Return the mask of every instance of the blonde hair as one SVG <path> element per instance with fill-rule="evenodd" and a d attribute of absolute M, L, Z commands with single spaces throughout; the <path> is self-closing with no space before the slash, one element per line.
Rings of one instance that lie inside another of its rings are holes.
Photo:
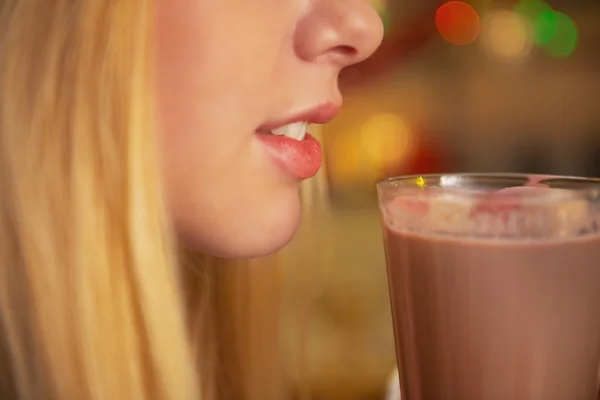
<path fill-rule="evenodd" d="M 259 347 L 251 340 L 276 335 L 275 319 L 277 299 L 256 299 L 265 288 L 253 289 L 256 274 L 272 277 L 270 290 L 277 287 L 276 266 L 260 269 L 221 266 L 225 262 L 178 251 L 164 208 L 154 125 L 153 60 L 153 1 L 143 0 L 0 0 L 0 399 L 169 400 L 232 398 L 264 399 L 280 397 L 275 368 L 276 351 Z M 254 365 L 258 351 L 269 351 L 269 361 Z M 251 333 L 261 324 L 273 329 Z M 250 322 L 253 313 L 261 316 Z"/>

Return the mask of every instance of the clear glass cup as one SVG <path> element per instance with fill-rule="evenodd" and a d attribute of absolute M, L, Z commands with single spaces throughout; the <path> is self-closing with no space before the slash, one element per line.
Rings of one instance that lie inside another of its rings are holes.
<path fill-rule="evenodd" d="M 600 360 L 600 179 L 512 174 L 453 174 L 391 178 L 377 185 L 382 220 L 401 389 L 404 400 L 597 400 Z"/>

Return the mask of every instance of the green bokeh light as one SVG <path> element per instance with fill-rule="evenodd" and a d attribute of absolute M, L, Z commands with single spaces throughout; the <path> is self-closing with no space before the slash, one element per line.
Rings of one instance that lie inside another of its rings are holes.
<path fill-rule="evenodd" d="M 389 32 L 391 27 L 392 21 L 390 14 L 387 10 L 383 10 L 383 11 L 379 13 L 380 16 L 383 22 L 384 30 L 384 34 L 390 33 Z"/>
<path fill-rule="evenodd" d="M 554 11 L 547 11 L 540 14 L 537 18 L 534 23 L 534 34 L 535 42 L 539 45 L 543 46 L 551 42 L 556 35 L 558 26 L 557 24 L 558 20 L 557 15 Z"/>
<path fill-rule="evenodd" d="M 564 14 L 553 10 L 551 6 L 542 0 L 520 0 L 514 7 L 514 11 L 530 22 L 534 30 L 534 37 L 535 43 L 546 51 L 550 55 L 557 57 L 565 57 L 571 54 L 575 50 L 578 40 L 578 30 L 573 20 Z"/>
<path fill-rule="evenodd" d="M 384 34 L 388 33 L 391 27 L 392 21 L 391 15 L 387 1 L 376 1 L 373 6 L 375 8 L 383 22 L 384 28 Z"/>
<path fill-rule="evenodd" d="M 570 17 L 563 13 L 557 12 L 552 12 L 553 15 L 546 13 L 541 14 L 536 21 L 535 26 L 536 31 L 535 34 L 536 40 L 544 49 L 549 54 L 556 57 L 565 57 L 571 54 L 576 48 L 578 40 L 578 30 L 574 22 Z"/>
<path fill-rule="evenodd" d="M 552 7 L 542 0 L 520 0 L 514 7 L 514 11 L 526 19 L 533 25 L 540 15 L 544 13 L 553 11 Z"/>

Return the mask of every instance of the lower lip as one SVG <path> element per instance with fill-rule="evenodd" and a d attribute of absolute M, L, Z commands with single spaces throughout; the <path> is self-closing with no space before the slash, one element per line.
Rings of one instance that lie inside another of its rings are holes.
<path fill-rule="evenodd" d="M 258 139 L 267 146 L 269 153 L 277 165 L 278 165 L 293 177 L 301 180 L 313 177 L 319 170 L 323 161 L 321 144 L 312 136 L 308 133 L 304 139 L 300 141 L 283 136 L 268 134 L 256 133 Z"/>

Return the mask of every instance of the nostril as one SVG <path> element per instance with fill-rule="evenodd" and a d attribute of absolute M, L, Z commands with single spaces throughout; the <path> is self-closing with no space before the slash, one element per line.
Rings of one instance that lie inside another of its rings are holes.
<path fill-rule="evenodd" d="M 354 58 L 358 56 L 358 50 L 354 47 L 345 45 L 341 45 L 332 49 L 332 53 L 345 58 Z"/>

